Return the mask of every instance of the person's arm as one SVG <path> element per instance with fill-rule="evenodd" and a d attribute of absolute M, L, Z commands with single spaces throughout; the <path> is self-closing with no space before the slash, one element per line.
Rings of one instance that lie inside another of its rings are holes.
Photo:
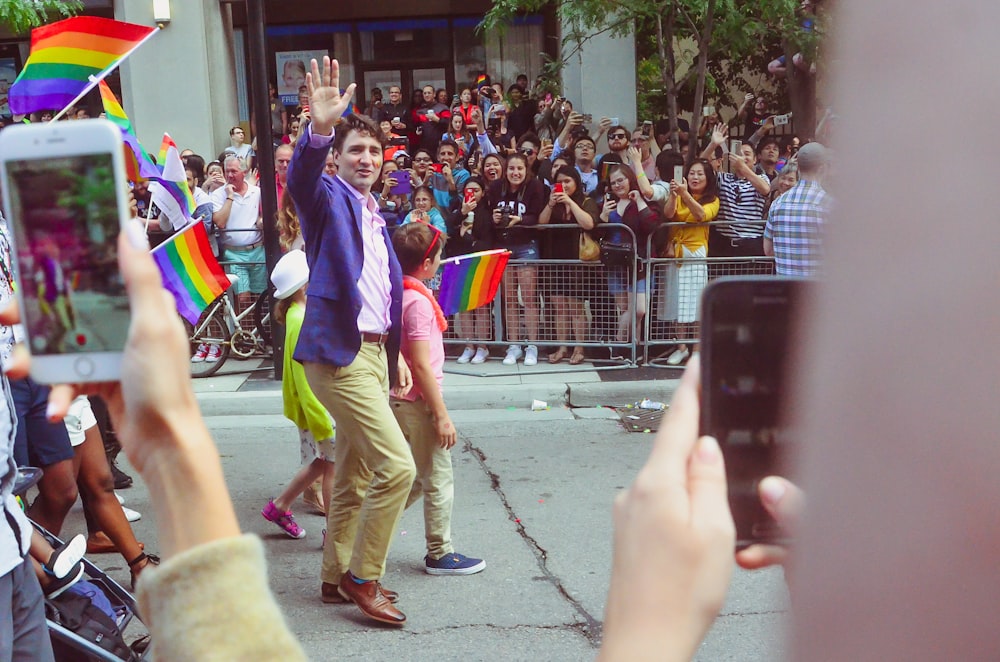
<path fill-rule="evenodd" d="M 320 183 L 329 148 L 334 139 L 334 127 L 350 104 L 356 85 L 351 82 L 342 96 L 340 92 L 339 63 L 324 56 L 322 73 L 314 59 L 311 71 L 307 75 L 306 83 L 310 93 L 310 111 L 312 119 L 303 130 L 300 124 L 302 135 L 297 142 L 287 175 L 287 188 L 300 212 L 300 223 L 306 224 L 312 218 L 319 218 L 329 213 L 327 188 Z"/>
<path fill-rule="evenodd" d="M 235 194 L 235 190 L 232 184 L 226 184 L 225 189 L 225 196 L 220 205 L 218 199 L 212 202 L 214 211 L 212 216 L 212 220 L 219 229 L 225 229 L 231 213 Z"/>
<path fill-rule="evenodd" d="M 692 659 L 724 603 L 732 572 L 735 529 L 728 505 L 724 460 L 715 438 L 698 436 L 700 378 L 697 357 L 689 363 L 647 460 L 630 487 L 616 497 L 614 508 L 614 537 L 612 571 L 606 607 L 602 643 L 597 662 L 615 662 L 621 660 L 663 660 L 671 662 Z"/>
<path fill-rule="evenodd" d="M 677 204 L 679 196 L 680 185 L 672 180 L 669 185 L 670 187 L 670 192 L 663 206 L 663 211 L 665 218 L 672 221 L 675 219 L 677 212 Z M 686 180 L 680 184 L 684 186 L 686 191 Z"/>
<path fill-rule="evenodd" d="M 770 180 L 765 176 L 758 175 L 746 162 L 742 157 L 729 153 L 728 158 L 736 176 L 745 179 L 751 183 L 758 194 L 766 197 L 770 192 Z"/>
<path fill-rule="evenodd" d="M 641 157 L 641 151 L 633 146 L 630 146 L 627 151 L 627 156 L 638 181 L 639 190 L 644 198 L 648 200 L 652 198 L 654 193 L 652 186 L 644 170 Z"/>
<path fill-rule="evenodd" d="M 457 434 L 448 412 L 430 360 L 430 341 L 410 339 L 409 346 L 413 382 L 417 387 L 432 416 L 440 447 L 446 449 L 452 448 L 456 442 Z"/>
<path fill-rule="evenodd" d="M 282 104 L 281 116 L 282 130 L 282 135 L 288 134 L 288 123 L 287 112 Z"/>
<path fill-rule="evenodd" d="M 756 148 L 757 144 L 774 129 L 774 116 L 772 115 L 765 120 L 764 124 L 751 135 L 746 142 Z"/>
<path fill-rule="evenodd" d="M 763 240 L 763 251 L 765 256 L 770 257 L 774 257 L 774 252 L 773 239 L 765 237 Z"/>
<path fill-rule="evenodd" d="M 754 93 L 747 93 L 744 98 L 743 102 L 739 107 L 737 116 L 740 122 L 745 120 L 750 106 L 753 102 L 755 98 Z"/>
<path fill-rule="evenodd" d="M 574 111 L 572 111 L 556 141 L 561 150 L 570 148 L 571 143 L 570 139 L 572 131 L 576 127 L 582 125 L 583 119 L 583 115 Z M 555 152 L 553 157 L 555 159 Z"/>
<path fill-rule="evenodd" d="M 726 125 L 716 124 L 712 131 L 710 139 L 705 148 L 699 156 L 704 159 L 712 160 L 718 147 L 722 146 L 724 150 L 728 152 L 726 141 L 729 129 Z"/>
<path fill-rule="evenodd" d="M 591 210 L 586 209 L 582 206 L 578 204 L 571 198 L 567 197 L 569 209 L 575 222 L 585 230 L 591 230 L 598 224 L 599 220 L 596 207 L 591 199 L 587 198 L 584 199 L 584 206 L 594 205 Z"/>
<path fill-rule="evenodd" d="M 553 191 L 546 205 L 542 209 L 538 217 L 538 225 L 547 225 L 551 219 L 553 211 L 558 203 L 557 200 L 557 195 Z"/>

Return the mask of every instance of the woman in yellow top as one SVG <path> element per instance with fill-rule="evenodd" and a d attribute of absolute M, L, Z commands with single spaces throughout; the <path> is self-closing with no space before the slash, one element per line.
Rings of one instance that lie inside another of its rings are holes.
<path fill-rule="evenodd" d="M 716 174 L 710 162 L 704 159 L 697 159 L 686 167 L 685 176 L 681 182 L 671 181 L 670 192 L 664 206 L 664 214 L 668 221 L 684 223 L 688 225 L 671 227 L 665 257 L 680 258 L 677 268 L 667 268 L 667 282 L 660 308 L 663 312 L 662 320 L 679 322 L 678 335 L 682 338 L 697 338 L 697 322 L 699 318 L 700 295 L 708 280 L 707 264 L 698 258 L 706 258 L 709 238 L 709 223 L 717 218 L 720 206 Z M 680 365 L 690 357 L 691 351 L 686 344 L 682 344 L 666 359 L 669 365 Z"/>

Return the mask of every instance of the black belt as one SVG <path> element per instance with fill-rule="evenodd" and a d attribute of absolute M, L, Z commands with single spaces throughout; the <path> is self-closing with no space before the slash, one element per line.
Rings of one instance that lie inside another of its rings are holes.
<path fill-rule="evenodd" d="M 238 246 L 228 245 L 225 247 L 229 250 L 242 251 L 249 251 L 257 248 L 262 246 L 264 242 L 260 241 L 247 245 L 242 245 Z"/>
<path fill-rule="evenodd" d="M 385 345 L 389 337 L 388 333 L 379 334 L 367 332 L 361 332 L 362 341 L 367 343 L 376 344 L 380 346 Z"/>

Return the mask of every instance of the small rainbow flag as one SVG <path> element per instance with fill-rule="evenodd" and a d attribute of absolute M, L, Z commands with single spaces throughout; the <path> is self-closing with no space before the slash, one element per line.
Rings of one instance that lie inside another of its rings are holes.
<path fill-rule="evenodd" d="M 489 78 L 486 74 L 480 74 L 476 79 L 475 85 L 476 89 L 481 88 L 484 84 L 488 84 Z"/>
<path fill-rule="evenodd" d="M 230 287 L 231 283 L 212 253 L 203 223 L 195 221 L 186 229 L 174 235 L 166 241 L 153 249 L 152 254 L 160 270 L 164 287 L 174 296 L 179 314 L 191 324 L 196 324 L 201 314 L 207 306 Z"/>
<path fill-rule="evenodd" d="M 135 183 L 157 177 L 161 174 L 144 148 L 139 142 L 129 119 L 112 91 L 105 81 L 101 79 L 99 86 L 104 109 L 108 119 L 120 127 L 125 147 L 125 161 L 128 180 Z"/>
<path fill-rule="evenodd" d="M 169 134 L 165 133 L 161 145 L 158 160 L 161 173 L 158 179 L 164 187 L 177 202 L 186 218 L 190 219 L 196 206 L 192 192 L 188 186 L 185 169 L 178 148 Z"/>
<path fill-rule="evenodd" d="M 505 269 L 511 255 L 510 251 L 503 249 L 493 249 L 459 256 L 442 261 L 443 269 L 440 292 L 438 299 L 445 316 L 474 309 L 489 304 L 494 299 Z"/>
<path fill-rule="evenodd" d="M 39 27 L 32 31 L 30 54 L 23 69 L 9 90 L 9 104 L 12 114 L 24 114 L 45 110 L 61 110 L 74 102 L 159 29 L 91 16 L 78 16 Z"/>

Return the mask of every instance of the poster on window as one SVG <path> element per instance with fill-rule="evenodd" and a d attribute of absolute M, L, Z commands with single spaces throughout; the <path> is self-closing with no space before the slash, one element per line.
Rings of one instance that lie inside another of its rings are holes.
<path fill-rule="evenodd" d="M 0 116 L 7 117 L 11 116 L 8 99 L 9 90 L 17 76 L 15 58 L 0 58 Z"/>
<path fill-rule="evenodd" d="M 305 85 L 305 76 L 312 58 L 322 64 L 322 58 L 329 55 L 329 50 L 313 50 L 311 51 L 289 51 L 276 53 L 277 90 L 283 104 L 289 106 L 297 106 L 299 88 Z"/>

